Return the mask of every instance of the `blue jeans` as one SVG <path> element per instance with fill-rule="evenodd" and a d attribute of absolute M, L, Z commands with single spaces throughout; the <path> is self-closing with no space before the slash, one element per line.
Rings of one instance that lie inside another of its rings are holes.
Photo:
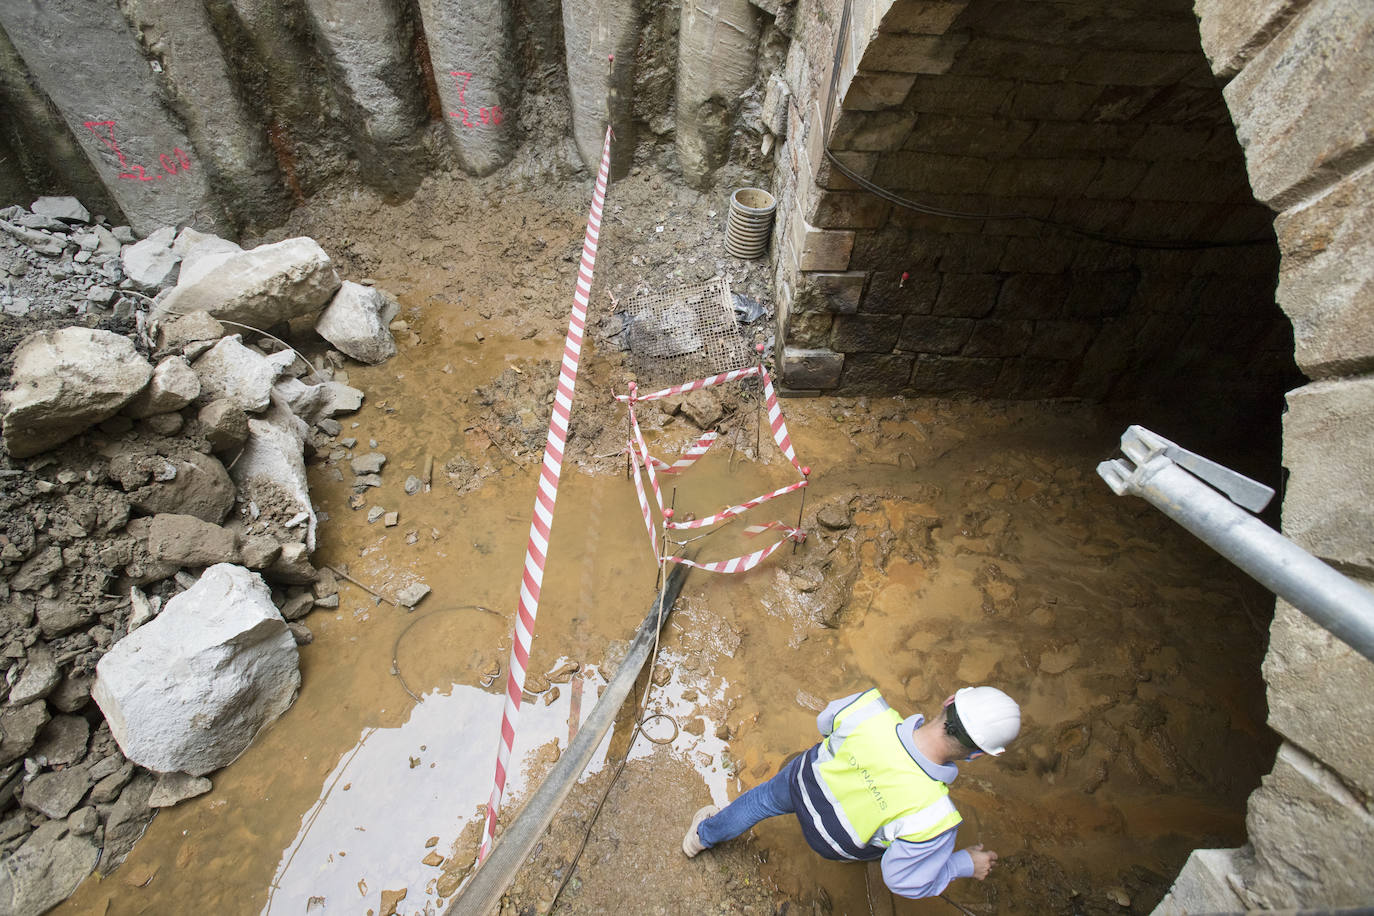
<path fill-rule="evenodd" d="M 698 836 L 704 847 L 708 848 L 741 835 L 766 818 L 795 812 L 790 790 L 794 768 L 802 761 L 804 755 L 798 755 L 787 763 L 768 781 L 747 791 L 717 814 L 702 821 L 698 826 Z"/>

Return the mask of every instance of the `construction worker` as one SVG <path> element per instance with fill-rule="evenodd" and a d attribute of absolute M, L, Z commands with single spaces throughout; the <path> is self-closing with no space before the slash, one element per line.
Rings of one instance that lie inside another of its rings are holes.
<path fill-rule="evenodd" d="M 999 755 L 1020 730 L 1020 709 L 1016 702 L 995 687 L 964 687 L 947 699 L 939 715 L 928 721 L 920 714 L 903 719 L 874 688 L 833 702 L 816 718 L 823 741 L 790 759 L 771 780 L 746 792 L 722 810 L 710 805 L 696 812 L 682 843 L 688 857 L 743 834 L 766 817 L 795 813 L 808 844 L 823 857 L 839 860 L 880 860 L 884 879 L 891 892 L 911 899 L 939 895 L 955 877 L 986 878 L 998 857 L 978 844 L 955 852 L 955 837 L 961 818 L 948 796 L 948 786 L 958 774 L 954 761 L 974 759 L 984 753 Z"/>

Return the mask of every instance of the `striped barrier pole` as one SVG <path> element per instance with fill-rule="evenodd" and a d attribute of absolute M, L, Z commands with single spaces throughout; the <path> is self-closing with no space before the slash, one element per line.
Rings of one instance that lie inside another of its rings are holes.
<path fill-rule="evenodd" d="M 509 664 L 509 672 L 492 793 L 487 806 L 484 834 L 477 861 L 484 862 L 493 844 L 520 707 L 544 572 L 581 351 L 608 177 L 611 132 L 608 126 L 589 214 L 555 399 L 543 458 L 523 570 Z"/>

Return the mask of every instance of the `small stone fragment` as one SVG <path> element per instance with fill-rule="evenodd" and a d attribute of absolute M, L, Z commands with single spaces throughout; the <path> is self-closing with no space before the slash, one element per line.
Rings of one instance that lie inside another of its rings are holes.
<path fill-rule="evenodd" d="M 148 799 L 148 804 L 152 807 L 171 807 L 183 801 L 209 792 L 212 788 L 211 779 L 179 773 L 162 774 Z"/>
<path fill-rule="evenodd" d="M 79 809 L 70 814 L 67 820 L 67 828 L 70 833 L 80 836 L 92 834 L 99 824 L 98 813 L 96 807 L 88 806 Z"/>
<path fill-rule="evenodd" d="M 397 600 L 403 607 L 412 608 L 431 592 L 431 588 L 421 583 L 415 583 L 397 591 Z"/>
<path fill-rule="evenodd" d="M 41 699 L 21 706 L 6 708 L 0 712 L 0 765 L 4 765 L 26 754 L 32 746 L 40 730 L 50 718 L 46 705 Z"/>
<path fill-rule="evenodd" d="M 817 514 L 817 522 L 824 527 L 833 530 L 841 530 L 848 529 L 852 523 L 847 505 L 829 504 L 821 508 Z"/>
<path fill-rule="evenodd" d="M 21 706 L 45 697 L 57 686 L 60 680 L 60 673 L 54 657 L 46 644 L 36 643 L 29 650 L 28 663 L 18 681 L 11 689 L 8 706 Z"/>
<path fill-rule="evenodd" d="M 54 820 L 65 819 L 91 787 L 91 781 L 88 771 L 83 767 L 70 767 L 63 770 L 40 773 L 30 781 L 23 791 L 22 804 L 27 808 L 37 811 Z"/>
<path fill-rule="evenodd" d="M 398 890 L 383 890 L 381 893 L 381 903 L 379 916 L 396 916 L 397 908 L 398 904 L 406 897 L 409 888 L 405 888 Z"/>
<path fill-rule="evenodd" d="M 294 621 L 308 614 L 315 605 L 315 597 L 309 589 L 301 589 L 299 592 L 287 598 L 280 609 L 281 616 L 288 621 Z"/>
<path fill-rule="evenodd" d="M 383 453 L 371 452 L 353 459 L 350 464 L 355 474 L 360 476 L 370 474 L 376 474 L 380 472 L 385 464 L 387 459 Z"/>

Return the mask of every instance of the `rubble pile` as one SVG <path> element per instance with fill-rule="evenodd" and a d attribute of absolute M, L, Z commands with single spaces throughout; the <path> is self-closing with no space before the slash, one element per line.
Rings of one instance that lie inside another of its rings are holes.
<path fill-rule="evenodd" d="M 318 521 L 306 483 L 305 460 L 334 447 L 340 416 L 359 409 L 364 393 L 346 384 L 346 358 L 376 364 L 396 352 L 388 327 L 397 307 L 382 291 L 342 280 L 328 255 L 308 237 L 248 249 L 190 228 L 164 228 L 139 241 L 127 227 L 111 227 L 71 198 L 42 198 L 30 208 L 0 209 L 0 330 L 8 379 L 0 399 L 4 451 L 0 460 L 0 896 L 21 912 L 42 912 L 63 899 L 97 866 L 105 873 L 122 861 L 156 809 L 211 790 L 206 775 L 236 759 L 259 730 L 290 708 L 300 684 L 296 646 L 312 638 L 300 620 L 316 607 L 338 607 L 336 578 L 311 564 Z M 280 338 L 316 332 L 335 348 L 310 363 Z"/>

